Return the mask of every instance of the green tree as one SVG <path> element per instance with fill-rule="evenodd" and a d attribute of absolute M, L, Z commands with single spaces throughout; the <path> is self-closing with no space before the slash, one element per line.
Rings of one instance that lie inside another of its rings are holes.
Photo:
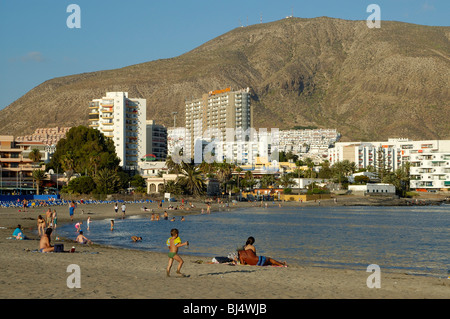
<path fill-rule="evenodd" d="M 140 175 L 137 174 L 133 176 L 130 181 L 130 185 L 136 188 L 142 187 L 146 187 L 146 180 Z"/>
<path fill-rule="evenodd" d="M 96 185 L 96 192 L 100 194 L 111 194 L 117 192 L 120 186 L 120 178 L 116 170 L 111 169 L 107 168 L 103 168 L 96 173 L 98 174 L 94 177 L 94 181 Z"/>
<path fill-rule="evenodd" d="M 195 196 L 199 196 L 203 194 L 205 189 L 205 185 L 200 171 L 198 167 L 191 163 L 182 162 L 180 166 L 180 173 L 183 175 L 179 177 L 177 182 L 183 189 L 187 193 Z"/>
<path fill-rule="evenodd" d="M 360 176 L 355 176 L 354 178 L 354 182 L 357 184 L 367 184 L 370 180 L 371 179 L 367 176 L 363 175 L 358 175 Z"/>
<path fill-rule="evenodd" d="M 168 193 L 177 195 L 181 195 L 182 193 L 182 187 L 175 181 L 167 181 L 161 191 L 161 193 Z"/>
<path fill-rule="evenodd" d="M 40 187 L 40 186 L 42 182 L 45 178 L 46 177 L 46 173 L 42 170 L 41 169 L 37 169 L 33 171 L 32 175 L 34 180 L 35 180 L 36 184 L 37 191 L 36 194 L 39 195 Z"/>
<path fill-rule="evenodd" d="M 35 163 L 38 163 L 41 159 L 42 156 L 39 150 L 40 149 L 35 148 L 31 150 L 28 157 Z"/>
<path fill-rule="evenodd" d="M 252 188 L 256 185 L 256 182 L 251 171 L 246 171 L 244 175 L 244 177 L 241 181 L 242 186 L 253 189 Z"/>
<path fill-rule="evenodd" d="M 294 182 L 294 180 L 291 175 L 287 174 L 285 174 L 281 176 L 279 180 L 279 184 L 284 188 L 287 188 L 291 186 Z"/>
<path fill-rule="evenodd" d="M 237 187 L 239 190 L 240 192 L 240 174 L 243 170 L 242 168 L 238 166 L 235 170 L 238 174 L 237 177 Z"/>
<path fill-rule="evenodd" d="M 233 165 L 224 161 L 225 162 L 216 164 L 216 176 L 222 186 L 224 191 L 226 192 L 227 190 L 227 183 L 231 178 L 232 177 Z"/>
<path fill-rule="evenodd" d="M 274 175 L 270 174 L 269 174 L 261 177 L 260 181 L 261 185 L 262 188 L 266 188 L 275 184 L 275 179 Z"/>
<path fill-rule="evenodd" d="M 322 179 L 328 179 L 332 178 L 332 170 L 330 166 L 330 162 L 327 160 L 325 160 L 325 161 L 321 163 L 321 168 L 319 172 L 318 177 Z"/>
<path fill-rule="evenodd" d="M 95 188 L 95 184 L 93 178 L 89 176 L 80 176 L 80 177 L 70 180 L 70 182 L 64 187 L 62 191 L 67 193 L 74 194 L 72 193 L 79 194 L 90 194 Z"/>
<path fill-rule="evenodd" d="M 101 132 L 95 129 L 81 126 L 71 128 L 67 133 L 66 136 L 59 141 L 56 147 L 56 150 L 48 166 L 54 170 L 69 172 L 71 171 L 82 174 L 88 172 L 91 176 L 95 175 L 95 172 L 105 168 L 113 170 L 117 170 L 120 161 L 115 152 L 114 142 L 110 139 L 105 137 Z"/>

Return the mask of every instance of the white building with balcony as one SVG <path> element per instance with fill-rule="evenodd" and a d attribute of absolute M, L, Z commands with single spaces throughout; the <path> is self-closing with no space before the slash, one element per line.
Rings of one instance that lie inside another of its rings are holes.
<path fill-rule="evenodd" d="M 137 170 L 139 161 L 146 155 L 146 99 L 134 98 L 128 98 L 128 92 L 107 92 L 105 96 L 100 99 L 95 99 L 90 102 L 89 107 L 89 126 L 101 131 L 106 137 L 113 140 L 116 150 L 116 154 L 121 160 L 120 164 L 124 170 Z"/>
<path fill-rule="evenodd" d="M 433 140 L 413 141 L 406 139 L 390 139 L 386 142 L 358 142 L 336 143 L 334 148 L 331 148 L 328 153 L 328 158 L 331 165 L 344 160 L 348 160 L 355 163 L 358 169 L 373 167 L 376 171 L 382 164 L 386 170 L 394 171 L 401 167 L 407 162 L 411 163 L 410 172 L 410 188 L 418 190 L 438 190 L 446 188 L 450 188 L 450 140 Z"/>

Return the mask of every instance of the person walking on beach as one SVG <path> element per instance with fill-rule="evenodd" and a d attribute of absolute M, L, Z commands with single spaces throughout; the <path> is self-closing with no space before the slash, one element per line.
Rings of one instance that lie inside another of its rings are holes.
<path fill-rule="evenodd" d="M 41 236 L 45 234 L 45 229 L 46 223 L 44 218 L 40 215 L 39 215 L 37 219 L 38 233 L 39 236 Z"/>
<path fill-rule="evenodd" d="M 172 229 L 171 232 L 171 237 L 169 237 L 166 243 L 169 248 L 169 252 L 168 255 L 169 259 L 168 266 L 166 272 L 167 277 L 170 277 L 170 272 L 173 262 L 173 260 L 175 260 L 179 263 L 177 269 L 176 273 L 180 276 L 182 277 L 186 277 L 185 275 L 181 273 L 181 269 L 184 262 L 182 258 L 177 254 L 178 250 L 178 248 L 184 246 L 188 246 L 189 242 L 187 241 L 183 243 L 181 243 L 181 238 L 180 240 L 178 229 Z"/>
<path fill-rule="evenodd" d="M 121 207 L 122 213 L 122 219 L 124 219 L 126 210 L 126 206 L 124 202 Z"/>
<path fill-rule="evenodd" d="M 118 212 L 118 203 L 115 203 L 114 208 L 115 213 L 117 214 Z"/>
<path fill-rule="evenodd" d="M 57 225 L 57 213 L 55 209 L 54 208 L 52 215 L 52 219 L 53 229 L 56 229 Z"/>
<path fill-rule="evenodd" d="M 73 216 L 75 208 L 75 204 L 71 201 L 70 203 L 69 201 L 69 213 L 72 223 L 73 221 Z"/>
<path fill-rule="evenodd" d="M 48 226 L 49 224 L 49 228 L 52 223 L 52 212 L 50 208 L 49 208 L 46 213 L 46 222 Z"/>

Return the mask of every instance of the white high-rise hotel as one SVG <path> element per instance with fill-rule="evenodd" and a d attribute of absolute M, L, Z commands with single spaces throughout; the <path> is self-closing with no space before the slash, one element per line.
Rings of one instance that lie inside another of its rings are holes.
<path fill-rule="evenodd" d="M 128 92 L 107 92 L 105 96 L 100 99 L 95 99 L 90 102 L 89 107 L 89 126 L 99 130 L 107 137 L 113 140 L 116 150 L 116 154 L 121 160 L 120 165 L 126 170 L 133 170 L 137 169 L 138 163 L 146 154 L 146 99 L 128 98 Z"/>
<path fill-rule="evenodd" d="M 252 143 L 247 142 L 239 143 L 235 140 L 245 139 L 242 134 L 252 128 L 253 124 L 253 112 L 250 100 L 250 88 L 233 91 L 228 87 L 227 89 L 211 91 L 200 98 L 186 101 L 186 134 L 184 146 L 185 156 L 193 158 L 197 156 L 201 152 L 206 142 L 211 140 L 211 137 L 221 137 L 219 142 L 221 150 L 233 159 L 247 157 L 252 150 L 247 148 L 253 148 Z M 227 129 L 233 129 L 235 133 L 231 141 L 226 142 L 227 133 Z M 220 158 L 219 163 L 224 158 Z"/>

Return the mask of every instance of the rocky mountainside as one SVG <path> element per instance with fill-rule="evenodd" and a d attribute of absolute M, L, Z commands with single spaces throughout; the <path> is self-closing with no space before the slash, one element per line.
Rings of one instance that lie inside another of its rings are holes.
<path fill-rule="evenodd" d="M 343 140 L 384 140 L 390 137 L 407 137 L 415 139 L 450 139 L 450 27 L 434 27 L 395 22 L 383 21 L 381 29 L 369 29 L 364 21 L 351 21 L 322 17 L 311 19 L 291 18 L 269 23 L 237 28 L 210 41 L 178 57 L 153 61 L 112 70 L 87 73 L 51 79 L 39 85 L 0 112 L 0 134 L 22 135 L 31 133 L 38 127 L 88 125 L 88 101 L 104 96 L 107 91 L 128 91 L 130 97 L 147 98 L 147 118 L 169 126 L 173 125 L 172 111 L 178 111 L 177 126 L 184 126 L 185 99 L 199 97 L 206 92 L 230 86 L 234 89 L 251 87 L 255 127 L 288 129 L 297 126 L 311 126 L 336 129 L 343 134 Z"/>

